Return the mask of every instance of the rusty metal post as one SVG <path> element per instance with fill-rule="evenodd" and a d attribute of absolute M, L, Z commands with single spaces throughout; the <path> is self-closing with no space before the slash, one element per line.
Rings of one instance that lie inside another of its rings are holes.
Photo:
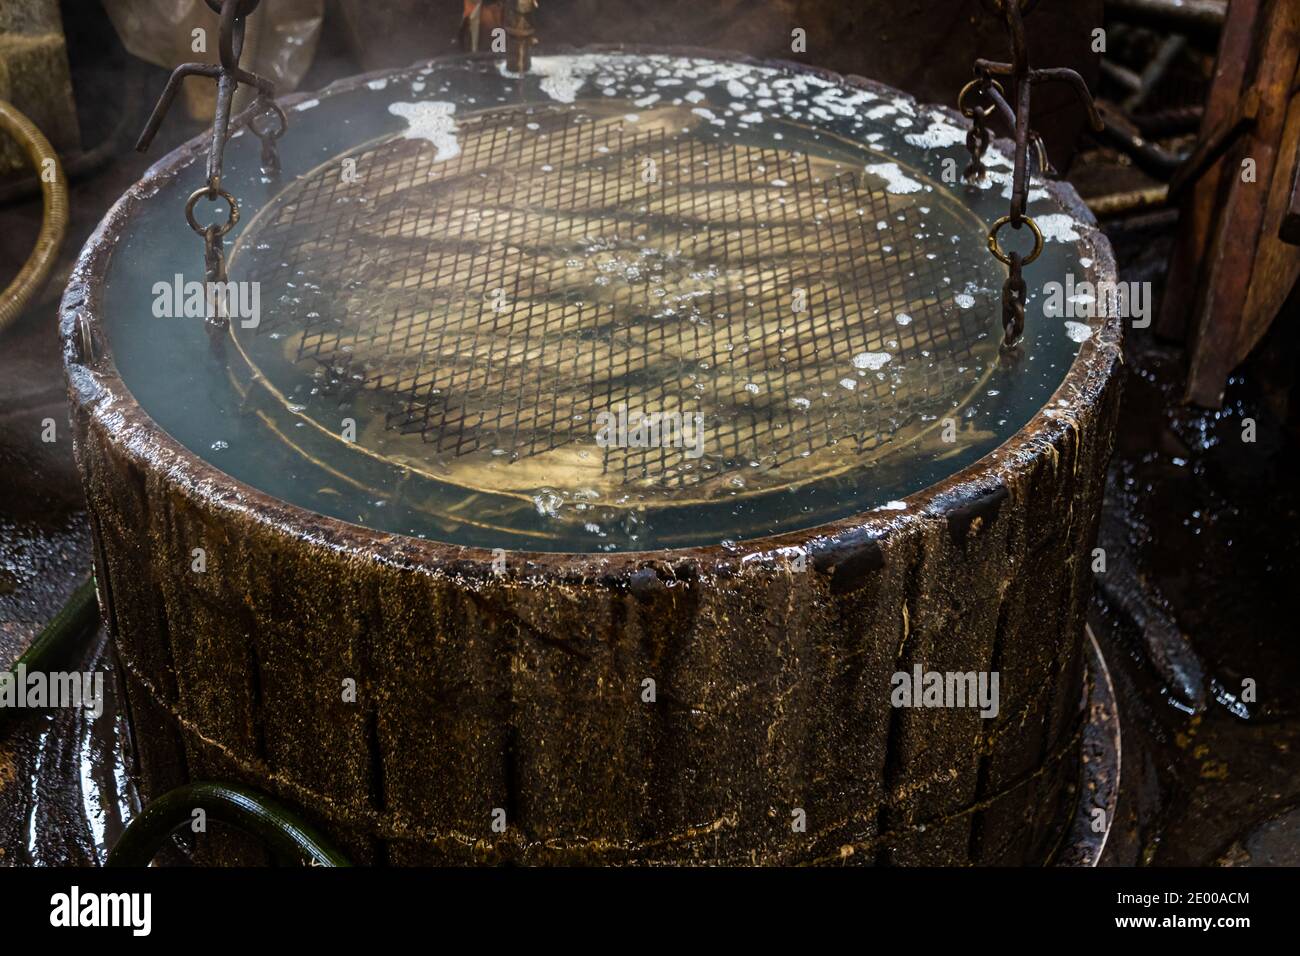
<path fill-rule="evenodd" d="M 507 60 L 508 69 L 517 74 L 524 74 L 531 68 L 531 48 L 537 41 L 529 16 L 538 8 L 537 0 L 507 0 L 506 7 Z"/>

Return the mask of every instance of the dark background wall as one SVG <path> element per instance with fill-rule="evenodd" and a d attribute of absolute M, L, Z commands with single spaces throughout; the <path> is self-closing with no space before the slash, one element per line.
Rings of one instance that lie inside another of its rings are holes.
<path fill-rule="evenodd" d="M 953 104 L 960 87 L 971 78 L 973 61 L 978 55 L 1003 60 L 1010 56 L 1003 26 L 980 0 L 543 0 L 534 18 L 541 53 L 574 46 L 617 44 L 687 45 L 811 63 L 843 73 L 858 73 L 900 88 L 928 101 Z M 326 27 L 368 69 L 402 65 L 453 49 L 462 13 L 462 0 L 397 0 L 378 5 L 367 0 L 334 0 L 327 4 Z M 1092 51 L 1092 30 L 1102 23 L 1102 0 L 1043 0 L 1026 20 L 1031 62 L 1043 66 L 1070 66 L 1081 72 L 1090 85 L 1095 85 L 1099 56 Z M 1047 141 L 1054 162 L 1063 169 L 1085 118 L 1066 89 L 1053 86 L 1040 89 L 1034 122 Z M 791 52 L 791 30 L 806 30 L 807 52 Z"/>

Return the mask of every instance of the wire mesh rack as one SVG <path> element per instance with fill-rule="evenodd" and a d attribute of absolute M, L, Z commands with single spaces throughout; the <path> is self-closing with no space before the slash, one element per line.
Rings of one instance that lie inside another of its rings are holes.
<path fill-rule="evenodd" d="M 395 136 L 364 145 L 295 182 L 248 227 L 241 277 L 260 281 L 276 303 L 258 329 L 239 333 L 254 365 L 291 367 L 312 382 L 312 392 L 345 399 L 362 394 L 382 415 L 382 453 L 469 471 L 486 487 L 539 484 L 694 495 L 766 474 L 771 485 L 869 456 L 953 406 L 976 387 L 997 349 L 983 317 L 955 306 L 951 275 L 962 275 L 940 199 L 892 194 L 852 165 L 769 138 L 711 137 L 706 119 L 679 106 L 638 112 L 532 106 L 494 109 L 460 119 L 454 142 Z M 698 421 L 707 437 L 698 459 L 674 445 L 592 444 L 599 418 L 617 411 Z M 477 467 L 505 457 L 512 469 Z"/>

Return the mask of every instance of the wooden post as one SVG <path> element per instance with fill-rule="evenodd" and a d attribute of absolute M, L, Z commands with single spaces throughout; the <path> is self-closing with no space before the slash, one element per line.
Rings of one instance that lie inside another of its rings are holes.
<path fill-rule="evenodd" d="M 1220 49 L 1219 60 L 1201 134 L 1230 125 L 1249 97 L 1259 96 L 1255 123 L 1198 182 L 1184 206 L 1184 233 L 1172 260 L 1158 331 L 1167 337 L 1184 338 L 1190 348 L 1185 401 L 1209 407 L 1219 407 L 1228 376 L 1262 338 L 1300 275 L 1300 250 L 1278 238 L 1291 203 L 1295 156 L 1300 142 L 1300 109 L 1294 97 L 1300 63 L 1300 7 L 1291 0 L 1234 0 Z"/>

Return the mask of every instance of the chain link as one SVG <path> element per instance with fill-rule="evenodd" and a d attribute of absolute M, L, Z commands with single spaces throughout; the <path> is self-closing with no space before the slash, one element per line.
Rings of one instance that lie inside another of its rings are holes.
<path fill-rule="evenodd" d="M 147 150 L 178 93 L 182 82 L 187 76 L 202 76 L 217 81 L 217 93 L 207 165 L 207 184 L 191 194 L 185 208 L 186 219 L 192 230 L 202 238 L 204 245 L 205 277 L 207 283 L 227 282 L 224 237 L 240 219 L 238 201 L 222 184 L 224 154 L 231 128 L 245 125 L 261 142 L 261 168 L 266 175 L 279 175 L 280 165 L 277 143 L 287 129 L 287 116 L 274 99 L 274 85 L 267 79 L 240 66 L 247 17 L 258 7 L 260 0 L 206 0 L 207 6 L 219 15 L 219 63 L 185 63 L 174 70 L 137 144 L 139 152 Z M 225 200 L 229 208 L 226 222 L 201 225 L 195 217 L 194 208 L 200 198 Z M 224 296 L 212 294 L 209 286 L 209 325 L 217 330 L 228 327 Z M 241 83 L 256 88 L 257 94 L 252 105 L 232 119 L 231 108 L 235 92 Z"/>
<path fill-rule="evenodd" d="M 1019 252 L 1013 252 L 1009 254 L 1008 277 L 1002 287 L 1002 320 L 1004 327 L 1004 345 L 1009 348 L 1014 347 L 1023 335 L 1027 286 L 1022 274 L 1023 261 Z"/>
<path fill-rule="evenodd" d="M 971 156 L 970 162 L 962 175 L 969 181 L 982 181 L 986 173 L 983 158 L 990 141 L 990 133 L 986 120 L 997 107 L 993 105 L 981 108 L 966 105 L 967 97 L 973 92 L 978 92 L 987 99 L 991 89 L 996 83 L 987 72 L 983 72 L 978 78 L 969 82 L 962 90 L 958 98 L 958 106 L 963 115 L 972 121 L 972 125 L 966 136 L 966 146 Z M 1001 86 L 997 84 L 999 91 Z"/>
<path fill-rule="evenodd" d="M 217 331 L 225 331 L 229 326 L 229 317 L 227 313 L 227 297 L 218 290 L 214 289 L 214 283 L 227 283 L 227 273 L 221 227 L 216 224 L 211 224 L 203 231 L 205 266 L 205 292 L 207 303 L 207 312 L 206 321 L 210 329 Z"/>
<path fill-rule="evenodd" d="M 287 130 L 287 116 L 284 111 L 273 99 L 260 94 L 248 112 L 248 128 L 259 138 L 261 145 L 261 166 L 264 173 L 273 176 L 278 176 L 280 172 L 280 162 L 278 152 L 278 141 Z M 258 120 L 268 118 L 274 120 L 274 125 L 268 128 L 259 127 Z"/>
<path fill-rule="evenodd" d="M 1010 63 L 977 59 L 974 68 L 975 78 L 964 87 L 958 97 L 958 109 L 972 122 L 965 141 L 971 158 L 964 175 L 968 180 L 982 179 L 986 172 L 983 159 L 991 138 L 986 120 L 996 112 L 1013 128 L 1015 144 L 1009 212 L 990 227 L 987 245 L 994 256 L 1008 267 L 1008 277 L 1002 288 L 1003 351 L 1016 349 L 1023 337 L 1027 288 L 1022 269 L 1039 257 L 1044 243 L 1041 231 L 1026 211 L 1030 183 L 1029 150 L 1031 142 L 1041 175 L 1053 175 L 1041 138 L 1029 128 L 1032 88 L 1037 82 L 1060 81 L 1071 85 L 1088 111 L 1093 129 L 1101 130 L 1102 123 L 1085 82 L 1077 72 L 1066 68 L 1034 69 L 1029 66 L 1023 19 L 1037 4 L 1037 0 L 984 0 L 984 5 L 1004 21 L 1013 58 Z M 1005 253 L 998 241 L 998 231 L 1009 223 L 1017 231 L 1028 224 L 1036 242 L 1028 257 L 1018 252 Z M 1015 108 L 1008 103 L 1005 91 L 995 76 L 1014 80 Z M 990 106 L 972 107 L 966 101 L 975 90 Z"/>

